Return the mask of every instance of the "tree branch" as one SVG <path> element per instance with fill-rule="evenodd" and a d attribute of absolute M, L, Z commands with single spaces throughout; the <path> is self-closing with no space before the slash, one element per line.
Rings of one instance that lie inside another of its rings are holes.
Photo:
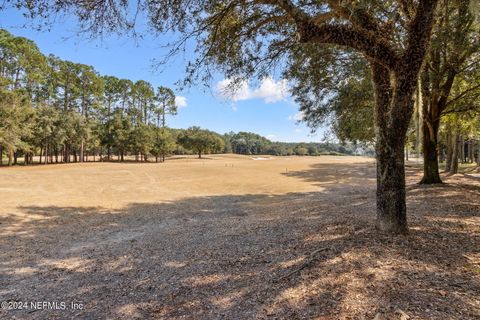
<path fill-rule="evenodd" d="M 305 12 L 298 7 L 293 4 L 290 0 L 260 0 L 260 3 L 277 6 L 284 10 L 287 15 L 294 21 L 297 23 L 310 19 L 310 16 Z"/>
<path fill-rule="evenodd" d="M 434 11 L 439 0 L 419 0 L 419 2 L 415 16 L 408 26 L 408 33 L 407 44 L 402 59 L 408 66 L 408 68 L 403 64 L 399 64 L 396 70 L 400 73 L 411 70 L 416 71 L 420 70 L 421 65 L 423 62 L 434 21 Z M 409 76 L 418 76 L 416 75 L 406 75 Z"/>
<path fill-rule="evenodd" d="M 480 84 L 478 84 L 464 91 L 452 99 L 451 99 L 445 104 L 445 108 L 454 103 L 465 96 L 466 95 L 470 92 L 480 88 Z"/>
<path fill-rule="evenodd" d="M 309 21 L 307 21 L 298 26 L 298 30 L 300 38 L 300 42 L 305 42 L 331 44 L 349 47 L 355 49 L 391 70 L 395 69 L 399 63 L 398 53 L 388 44 L 372 34 L 348 25 L 340 25 L 324 24 L 319 26 Z"/>

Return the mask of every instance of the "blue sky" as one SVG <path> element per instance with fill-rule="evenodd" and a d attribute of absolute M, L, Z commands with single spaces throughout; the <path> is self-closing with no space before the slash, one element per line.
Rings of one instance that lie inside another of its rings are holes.
<path fill-rule="evenodd" d="M 29 24 L 20 13 L 12 9 L 1 12 L 0 27 L 6 29 L 14 35 L 26 37 L 36 42 L 43 54 L 53 54 L 65 60 L 91 65 L 102 75 L 111 75 L 136 81 L 141 79 L 151 82 L 154 87 L 161 85 L 171 87 L 186 105 L 180 108 L 177 116 L 168 118 L 167 125 L 176 128 L 185 128 L 195 125 L 222 133 L 233 131 L 248 131 L 258 133 L 274 141 L 301 142 L 320 141 L 324 138 L 323 129 L 312 135 L 305 125 L 296 121 L 302 117 L 288 93 L 288 84 L 280 79 L 265 79 L 261 82 L 256 81 L 244 82 L 236 93 L 228 93 L 221 89 L 229 83 L 220 73 L 207 89 L 203 86 L 190 88 L 180 93 L 175 86 L 175 82 L 182 79 L 185 65 L 191 53 L 177 57 L 167 66 L 158 71 L 153 68 L 154 60 L 162 57 L 167 51 L 160 46 L 166 39 L 143 38 L 134 40 L 130 37 L 114 36 L 98 39 L 89 39 L 85 36 L 78 36 L 76 25 L 72 17 L 65 17 L 54 23 L 50 29 L 40 31 L 28 26 Z"/>

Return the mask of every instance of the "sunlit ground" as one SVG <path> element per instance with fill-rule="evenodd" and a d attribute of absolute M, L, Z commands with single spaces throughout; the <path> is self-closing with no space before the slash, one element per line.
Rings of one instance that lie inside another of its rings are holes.
<path fill-rule="evenodd" d="M 379 314 L 392 319 L 400 318 L 402 312 L 414 319 L 477 319 L 480 315 L 480 180 L 463 174 L 443 178 L 448 184 L 430 187 L 417 185 L 420 175 L 414 164 L 407 165 L 410 235 L 399 237 L 380 235 L 373 228 L 375 216 L 375 166 L 372 159 L 360 157 L 291 157 L 256 160 L 246 156 L 207 156 L 202 161 L 191 157 L 171 159 L 164 164 L 108 163 L 88 163 L 6 168 L 0 168 L 0 301 L 66 301 L 68 310 L 1 310 L 0 318 L 40 319 L 78 316 L 82 318 L 236 319 L 269 318 L 292 319 L 372 319 Z M 70 308 L 72 301 L 83 308 Z"/>

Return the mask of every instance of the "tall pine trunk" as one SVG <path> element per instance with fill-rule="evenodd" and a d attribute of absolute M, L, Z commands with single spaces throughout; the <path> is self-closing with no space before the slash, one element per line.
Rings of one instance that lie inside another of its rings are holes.
<path fill-rule="evenodd" d="M 13 156 L 13 152 L 12 150 L 8 150 L 8 166 L 12 166 L 13 162 L 12 164 Z"/>
<path fill-rule="evenodd" d="M 80 147 L 79 162 L 84 162 L 84 143 L 83 139 L 82 139 Z"/>

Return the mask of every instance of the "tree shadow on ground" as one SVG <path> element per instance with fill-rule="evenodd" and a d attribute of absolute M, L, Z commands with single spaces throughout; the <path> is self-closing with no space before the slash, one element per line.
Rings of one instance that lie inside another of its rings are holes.
<path fill-rule="evenodd" d="M 394 320 L 396 309 L 402 309 L 414 319 L 478 319 L 480 312 L 478 297 L 480 287 L 477 260 L 480 256 L 480 227 L 478 208 L 480 201 L 474 190 L 466 189 L 458 193 L 450 187 L 430 189 L 409 185 L 410 235 L 397 237 L 379 234 L 373 228 L 375 187 L 367 181 L 373 179 L 371 170 L 366 174 L 352 165 L 345 177 L 321 192 L 297 193 L 278 195 L 230 195 L 190 198 L 166 203 L 137 203 L 118 210 L 78 207 L 21 207 L 19 213 L 8 216 L 0 223 L 0 301 L 63 301 L 84 303 L 83 310 L 40 310 L 0 311 L 0 318 L 78 318 L 241 319 L 308 319 L 371 319 L 379 312 Z M 325 173 L 322 168 L 313 166 L 312 172 L 291 172 L 285 174 L 303 179 L 321 179 Z M 308 260 L 309 254 L 324 247 L 300 272 L 293 272 Z"/>
<path fill-rule="evenodd" d="M 300 179 L 305 181 L 314 183 L 319 186 L 329 186 L 333 188 L 338 186 L 342 188 L 346 185 L 350 185 L 356 187 L 375 182 L 375 164 L 367 162 L 359 163 L 339 163 L 326 165 L 322 163 L 311 165 L 311 168 L 306 170 L 284 172 L 283 175 Z"/>

